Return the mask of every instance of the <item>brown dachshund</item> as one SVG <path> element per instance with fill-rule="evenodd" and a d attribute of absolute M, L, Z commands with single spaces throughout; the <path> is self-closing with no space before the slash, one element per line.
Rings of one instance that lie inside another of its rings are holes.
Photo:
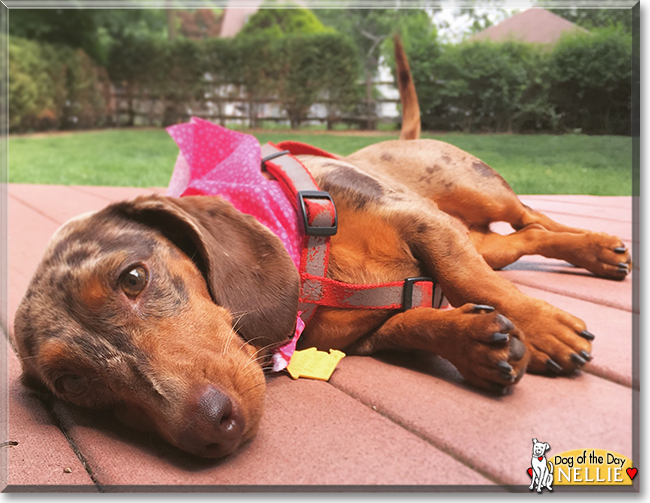
<path fill-rule="evenodd" d="M 294 333 L 301 277 L 279 239 L 265 227 L 218 197 L 173 198 L 150 196 L 116 204 L 66 223 L 52 238 L 17 312 L 14 333 L 23 365 L 24 383 L 47 389 L 61 399 L 89 408 L 113 410 L 119 419 L 137 428 L 155 430 L 166 440 L 184 450 L 205 457 L 223 457 L 255 435 L 263 411 L 264 371 L 271 348 L 289 339 Z M 464 151 L 436 140 L 415 140 L 419 132 L 419 110 L 405 57 L 397 44 L 400 89 L 404 100 L 403 139 L 375 144 L 341 160 L 312 156 L 299 156 L 320 187 L 332 195 L 338 214 L 339 232 L 332 237 L 328 277 L 342 282 L 371 284 L 393 282 L 419 276 L 434 277 L 455 309 L 416 308 L 404 311 L 319 307 L 300 340 L 301 347 L 334 348 L 365 356 L 379 350 L 419 350 L 438 354 L 453 363 L 470 384 L 502 393 L 517 383 L 525 372 L 570 374 L 590 360 L 592 335 L 581 320 L 542 301 L 526 296 L 494 271 L 529 253 L 562 259 L 603 277 L 620 280 L 630 272 L 630 257 L 620 238 L 566 227 L 523 205 L 507 184 L 493 169 Z M 516 231 L 506 237 L 489 231 L 490 222 L 508 221 Z"/>

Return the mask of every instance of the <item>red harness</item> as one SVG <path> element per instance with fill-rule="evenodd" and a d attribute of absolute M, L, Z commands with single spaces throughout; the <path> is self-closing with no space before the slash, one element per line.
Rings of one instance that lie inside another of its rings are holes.
<path fill-rule="evenodd" d="M 423 307 L 442 308 L 445 301 L 441 288 L 430 277 L 415 277 L 396 282 L 377 284 L 349 284 L 327 278 L 331 236 L 336 234 L 338 222 L 335 205 L 329 193 L 320 190 L 310 173 L 294 155 L 314 155 L 336 159 L 336 157 L 320 149 L 297 142 L 283 142 L 276 145 L 269 143 L 262 146 L 262 167 L 277 179 L 293 203 L 304 233 L 300 264 L 301 289 L 299 310 L 303 312 L 301 316 L 305 324 L 312 318 L 318 306 L 359 309 L 402 310 Z"/>

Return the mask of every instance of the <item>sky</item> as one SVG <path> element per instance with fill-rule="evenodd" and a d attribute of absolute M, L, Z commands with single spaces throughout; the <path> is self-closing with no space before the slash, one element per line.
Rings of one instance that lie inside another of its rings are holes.
<path fill-rule="evenodd" d="M 438 36 L 443 40 L 451 42 L 460 42 L 464 36 L 468 34 L 473 21 L 469 14 L 459 15 L 460 9 L 454 6 L 454 0 L 442 1 L 443 9 L 433 14 L 433 20 L 438 28 Z M 495 24 L 510 16 L 517 11 L 522 11 L 533 6 L 533 0 L 519 0 L 515 1 L 494 1 L 495 5 L 503 6 L 501 10 L 493 7 L 478 7 L 475 9 L 479 15 L 486 14 L 489 19 Z M 488 2 L 478 2 L 485 5 Z"/>

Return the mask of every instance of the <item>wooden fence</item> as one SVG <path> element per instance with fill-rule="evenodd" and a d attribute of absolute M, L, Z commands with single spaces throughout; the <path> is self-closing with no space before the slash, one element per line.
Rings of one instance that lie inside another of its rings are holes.
<path fill-rule="evenodd" d="M 281 102 L 274 98 L 250 100 L 234 89 L 214 89 L 202 99 L 187 103 L 167 103 L 164 97 L 142 93 L 129 96 L 124 88 L 113 86 L 111 96 L 112 123 L 117 126 L 132 125 L 157 126 L 165 125 L 165 114 L 168 107 L 173 105 L 178 122 L 187 120 L 192 116 L 199 117 L 225 126 L 229 123 L 234 123 L 252 128 L 259 127 L 265 122 L 272 122 L 278 124 L 290 124 L 289 118 L 282 108 Z M 401 116 L 386 116 L 376 109 L 384 103 L 399 103 L 400 99 L 393 99 L 382 97 L 375 97 L 370 100 L 362 99 L 352 108 L 353 112 L 332 116 L 326 112 L 339 103 L 323 100 L 319 100 L 313 103 L 307 115 L 302 118 L 301 124 L 324 124 L 331 130 L 336 123 L 342 123 L 361 129 L 374 129 L 378 123 L 387 124 L 399 124 Z M 393 81 L 379 81 L 372 84 L 376 86 L 380 85 L 396 87 Z"/>

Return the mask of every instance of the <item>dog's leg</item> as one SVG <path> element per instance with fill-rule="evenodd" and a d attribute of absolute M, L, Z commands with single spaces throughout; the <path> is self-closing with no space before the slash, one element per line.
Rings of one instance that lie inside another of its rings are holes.
<path fill-rule="evenodd" d="M 494 170 L 478 159 L 450 145 L 432 140 L 420 140 L 407 142 L 393 141 L 370 146 L 348 157 L 351 162 L 368 173 L 381 178 L 394 186 L 401 185 L 436 203 L 441 210 L 461 220 L 469 228 L 475 231 L 474 242 L 484 241 L 484 250 L 487 262 L 501 268 L 527 254 L 539 254 L 552 258 L 558 258 L 587 269 L 597 275 L 615 279 L 625 278 L 624 269 L 630 270 L 630 256 L 620 238 L 601 233 L 587 231 L 565 226 L 523 204 L 505 180 Z M 496 237 L 488 240 L 490 222 L 507 221 L 517 232 L 506 240 Z M 544 228 L 546 233 L 538 232 Z"/>
<path fill-rule="evenodd" d="M 630 257 L 620 239 L 603 233 L 562 231 L 550 231 L 538 223 L 532 223 L 509 235 L 502 235 L 486 230 L 470 229 L 470 238 L 479 252 L 493 269 L 500 269 L 514 262 L 523 256 L 537 254 L 550 258 L 560 259 L 584 268 L 601 277 L 623 280 L 630 271 Z"/>
<path fill-rule="evenodd" d="M 450 303 L 455 306 L 471 303 L 493 306 L 515 324 L 524 334 L 524 341 L 531 354 L 529 370 L 540 373 L 570 373 L 584 365 L 590 358 L 591 345 L 590 340 L 593 336 L 587 331 L 583 321 L 543 301 L 524 295 L 510 282 L 493 271 L 472 245 L 467 235 L 454 226 L 447 215 L 425 205 L 392 214 L 397 228 L 408 229 L 406 238 L 415 256 L 421 260 L 431 275 L 437 280 Z"/>
<path fill-rule="evenodd" d="M 471 196 L 472 203 L 468 205 L 458 205 L 453 190 L 452 197 L 445 197 L 439 204 L 441 208 L 466 222 L 470 230 L 472 240 L 479 252 L 493 268 L 498 269 L 506 266 L 523 256 L 537 254 L 550 258 L 564 260 L 572 264 L 586 269 L 598 276 L 619 280 L 624 279 L 631 269 L 631 256 L 620 238 L 603 233 L 587 231 L 570 227 L 557 223 L 545 215 L 522 204 L 509 187 L 495 182 L 496 187 L 490 187 L 491 191 L 487 193 L 476 191 Z M 507 222 L 515 229 L 515 233 L 505 236 L 489 231 L 489 223 L 498 221 Z"/>
<path fill-rule="evenodd" d="M 347 349 L 348 353 L 366 355 L 385 349 L 407 350 L 412 349 L 434 353 L 447 359 L 455 366 L 468 382 L 483 388 L 499 392 L 517 382 L 523 375 L 528 359 L 524 345 L 519 339 L 521 334 L 508 319 L 485 306 L 467 304 L 455 310 L 444 311 L 428 308 L 413 309 L 396 315 L 387 320 L 379 329 Z"/>
<path fill-rule="evenodd" d="M 547 472 L 547 468 L 543 465 L 541 466 L 540 466 L 538 479 L 537 490 L 538 493 L 541 493 L 542 487 L 544 487 L 546 480 Z"/>
<path fill-rule="evenodd" d="M 553 473 L 552 466 L 553 466 L 549 461 L 548 464 L 548 468 L 547 473 L 546 486 L 549 491 L 553 491 L 552 484 L 554 480 L 553 479 Z"/>

